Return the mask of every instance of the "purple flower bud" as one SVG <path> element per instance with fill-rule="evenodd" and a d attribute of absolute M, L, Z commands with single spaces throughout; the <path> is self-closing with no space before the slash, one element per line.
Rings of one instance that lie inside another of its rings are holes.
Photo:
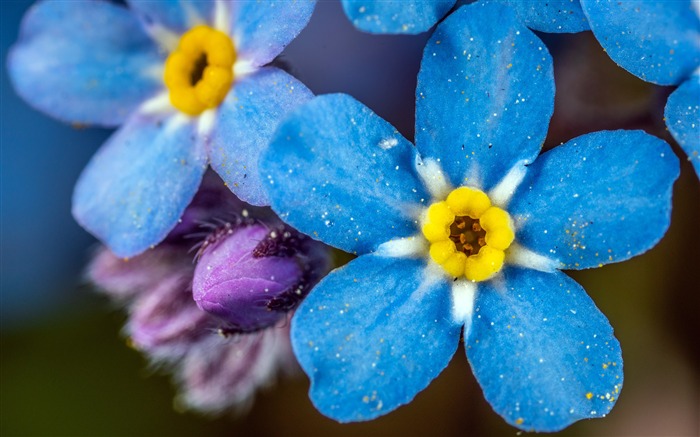
<path fill-rule="evenodd" d="M 282 227 L 271 229 L 261 223 L 235 228 L 225 226 L 214 232 L 202 247 L 193 280 L 193 294 L 198 306 L 203 310 L 220 318 L 229 324 L 232 332 L 252 332 L 275 324 L 298 304 L 318 275 L 310 271 L 309 254 L 318 244 L 290 229 Z M 314 259 L 314 267 L 324 263 Z"/>
<path fill-rule="evenodd" d="M 216 175 L 206 176 L 199 191 L 174 230 L 156 247 L 128 260 L 118 258 L 105 248 L 97 252 L 87 271 L 89 279 L 107 294 L 126 306 L 129 316 L 125 329 L 133 345 L 156 363 L 175 373 L 180 385 L 179 401 L 186 407 L 211 412 L 248 405 L 257 388 L 268 384 L 279 372 L 290 373 L 298 368 L 290 344 L 288 323 L 294 308 L 309 290 L 329 269 L 331 260 L 328 247 L 290 229 L 268 208 L 251 206 L 236 198 Z M 197 300 L 193 299 L 193 281 Z"/>

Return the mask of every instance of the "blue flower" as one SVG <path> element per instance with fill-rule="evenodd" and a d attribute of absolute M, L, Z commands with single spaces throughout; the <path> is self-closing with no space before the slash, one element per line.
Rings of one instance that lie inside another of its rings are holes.
<path fill-rule="evenodd" d="M 632 0 L 623 2 L 608 0 L 582 0 L 582 7 L 589 20 L 593 33 L 611 58 L 623 68 L 643 80 L 661 85 L 680 85 L 669 97 L 665 110 L 665 122 L 672 135 L 688 156 L 696 171 L 700 176 L 700 1 L 685 0 L 665 2 L 661 1 Z"/>
<path fill-rule="evenodd" d="M 268 203 L 257 172 L 257 161 L 282 115 L 313 96 L 305 86 L 283 71 L 267 65 L 307 24 L 316 2 L 308 0 L 294 2 L 162 1 L 130 0 L 130 10 L 108 2 L 43 1 L 35 5 L 24 19 L 18 41 L 9 55 L 8 70 L 16 91 L 34 107 L 62 120 L 80 125 L 122 126 L 95 155 L 79 179 L 73 196 L 73 214 L 80 224 L 104 242 L 118 256 L 134 256 L 162 240 L 175 225 L 195 193 L 209 163 L 239 197 L 255 205 Z"/>
<path fill-rule="evenodd" d="M 526 430 L 557 431 L 580 419 L 607 415 L 618 397 L 623 381 L 621 350 L 609 323 L 581 287 L 559 269 L 583 269 L 626 260 L 653 247 L 669 226 L 672 184 L 679 174 L 679 162 L 666 142 L 639 131 L 608 131 L 584 135 L 539 156 L 553 109 L 554 87 L 551 57 L 542 42 L 505 5 L 478 3 L 462 7 L 440 24 L 425 48 L 417 88 L 415 147 L 377 115 L 347 95 L 323 95 L 295 110 L 279 128 L 259 167 L 267 180 L 272 207 L 285 220 L 308 235 L 360 256 L 321 281 L 299 308 L 292 323 L 292 340 L 298 360 L 311 379 L 310 399 L 323 414 L 342 422 L 373 419 L 411 401 L 450 361 L 463 334 L 468 359 L 489 403 L 508 423 Z"/>
<path fill-rule="evenodd" d="M 397 1 L 375 0 L 342 0 L 343 9 L 356 28 L 369 33 L 406 34 L 415 34 L 427 31 L 445 16 L 457 2 L 458 7 L 464 0 L 409 0 Z M 545 2 L 538 0 L 491 0 L 499 3 L 508 4 L 514 8 L 522 21 L 529 27 L 535 30 L 553 33 L 572 33 L 589 30 L 585 15 L 583 13 L 579 0 L 552 0 Z"/>

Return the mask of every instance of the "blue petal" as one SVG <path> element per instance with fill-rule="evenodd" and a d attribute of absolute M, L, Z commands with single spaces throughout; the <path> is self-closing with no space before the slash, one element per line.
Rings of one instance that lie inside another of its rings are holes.
<path fill-rule="evenodd" d="M 456 350 L 462 326 L 452 321 L 449 282 L 445 281 L 430 284 L 423 284 L 425 267 L 422 260 L 387 258 L 370 255 L 364 255 L 328 275 L 306 298 L 296 313 L 292 323 L 292 343 L 299 362 L 311 379 L 310 397 L 315 406 L 325 415 L 342 422 L 368 420 L 387 413 L 409 402 L 445 368 Z"/>
<path fill-rule="evenodd" d="M 675 91 L 669 97 L 665 110 L 665 118 L 668 128 L 675 139 L 687 155 L 689 160 L 695 168 L 696 172 L 700 175 L 700 73 L 695 73 L 689 80 L 685 82 Z"/>
<path fill-rule="evenodd" d="M 126 0 L 130 7 L 136 14 L 140 16 L 146 26 L 154 24 L 162 26 L 176 33 L 183 33 L 198 24 L 212 24 L 214 19 L 214 13 L 215 1 L 207 0 Z"/>
<path fill-rule="evenodd" d="M 127 257 L 136 255 L 161 241 L 176 224 L 197 190 L 207 163 L 204 145 L 196 139 L 195 124 L 182 121 L 179 116 L 163 120 L 135 115 L 107 141 L 92 159 L 78 180 L 73 197 L 73 215 L 80 224 L 103 242 L 118 256 Z"/>
<path fill-rule="evenodd" d="M 260 70 L 235 82 L 225 101 L 218 109 L 216 126 L 213 132 L 210 149 L 211 165 L 239 198 L 251 204 L 260 205 L 269 204 L 258 170 L 258 163 L 262 152 L 268 145 L 279 123 L 288 112 L 300 104 L 309 100 L 313 95 L 304 85 L 288 74 L 278 69 L 270 67 Z"/>
<path fill-rule="evenodd" d="M 475 304 L 474 316 L 467 342 L 467 355 L 475 375 L 489 404 L 511 425 L 530 431 L 558 431 L 581 419 L 605 416 L 615 404 L 623 383 L 622 359 L 620 346 L 607 319 L 598 309 L 580 285 L 561 272 L 546 273 L 525 269 L 506 269 L 504 289 L 496 288 L 491 281 L 480 288 Z"/>
<path fill-rule="evenodd" d="M 275 1 L 258 1 L 241 1 L 233 2 L 232 20 L 230 31 L 234 38 L 238 57 L 251 62 L 256 66 L 261 66 L 270 62 L 296 37 L 307 24 L 315 7 L 316 0 Z"/>
<path fill-rule="evenodd" d="M 581 0 L 581 4 L 594 34 L 609 56 L 620 66 L 645 81 L 663 85 L 677 84 L 686 79 L 700 63 L 700 21 L 689 0 L 660 1 L 638 0 Z"/>
<path fill-rule="evenodd" d="M 427 31 L 441 19 L 454 5 L 456 0 L 414 0 L 394 1 L 372 0 L 342 0 L 343 9 L 356 28 L 369 33 L 406 34 L 415 34 Z"/>
<path fill-rule="evenodd" d="M 679 173 L 679 161 L 666 142 L 640 131 L 606 131 L 588 134 L 574 139 L 542 155 L 528 169 L 527 175 L 513 197 L 509 210 L 517 222 L 516 240 L 528 249 L 560 261 L 566 269 L 582 269 L 625 260 L 642 253 L 654 246 L 666 232 L 670 221 L 672 185 Z"/>
<path fill-rule="evenodd" d="M 587 21 L 580 4 L 579 0 L 549 0 L 545 2 L 541 0 L 497 0 L 498 2 L 508 4 L 515 8 L 519 16 L 527 26 L 532 29 L 544 32 L 557 33 L 574 33 L 589 30 Z"/>
<path fill-rule="evenodd" d="M 268 150 L 264 153 L 260 163 L 262 178 L 269 181 L 268 192 L 272 207 L 283 219 L 304 233 L 349 252 L 364 253 L 371 251 L 380 244 L 395 238 L 408 236 L 418 232 L 414 220 L 417 212 L 414 208 L 429 198 L 414 172 L 415 148 L 389 124 L 350 96 L 339 94 L 318 97 L 294 111 L 279 128 Z"/>
<path fill-rule="evenodd" d="M 162 65 L 163 59 L 136 19 L 125 9 L 107 2 L 45 1 L 34 5 L 24 18 L 19 39 L 8 57 L 9 76 L 17 92 L 35 108 L 61 120 L 74 123 L 113 126 L 123 123 L 136 107 L 162 87 L 162 78 L 152 70 Z"/>
<path fill-rule="evenodd" d="M 554 84 L 551 58 L 544 44 L 520 22 L 511 8 L 499 4 L 478 2 L 458 9 L 439 25 L 425 48 L 417 86 L 416 144 L 421 153 L 434 158 L 440 158 L 444 170 L 449 174 L 454 185 L 462 185 L 466 182 L 488 189 L 494 185 L 520 160 L 532 161 L 538 154 L 545 137 L 554 102 Z"/>

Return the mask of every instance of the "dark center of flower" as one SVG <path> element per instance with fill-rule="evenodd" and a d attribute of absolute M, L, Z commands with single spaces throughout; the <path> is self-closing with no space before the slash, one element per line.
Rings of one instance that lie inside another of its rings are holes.
<path fill-rule="evenodd" d="M 486 245 L 486 231 L 482 228 L 478 219 L 474 219 L 468 216 L 456 216 L 454 221 L 450 228 L 450 238 L 455 244 L 456 250 L 464 253 L 468 256 L 477 254 L 481 248 Z"/>
<path fill-rule="evenodd" d="M 208 65 L 207 57 L 206 53 L 202 53 L 199 57 L 195 62 L 190 75 L 190 85 L 195 86 L 202 78 L 205 70 Z"/>

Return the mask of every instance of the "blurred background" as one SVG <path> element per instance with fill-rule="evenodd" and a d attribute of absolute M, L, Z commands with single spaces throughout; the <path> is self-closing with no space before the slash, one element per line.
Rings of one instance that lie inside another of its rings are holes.
<path fill-rule="evenodd" d="M 340 425 L 318 414 L 307 398 L 308 381 L 305 376 L 278 381 L 276 386 L 260 394 L 248 413 L 215 418 L 177 410 L 173 405 L 175 391 L 167 375 L 149 369 L 143 356 L 128 347 L 119 332 L 126 315 L 82 280 L 82 270 L 96 241 L 76 224 L 70 215 L 71 189 L 85 163 L 111 132 L 103 129 L 78 129 L 53 120 L 31 109 L 15 95 L 2 68 L 0 157 L 1 161 L 1 278 L 0 435 L 15 435 L 184 435 L 226 436 L 231 435 L 520 435 L 491 410 L 473 377 L 462 347 L 444 373 L 409 405 L 370 423 Z M 682 160 L 681 176 L 675 186 L 672 225 L 664 240 L 653 250 L 628 262 L 570 274 L 581 283 L 608 317 L 622 346 L 625 363 L 625 385 L 616 407 L 606 419 L 578 422 L 560 434 L 575 436 L 700 436 L 700 209 L 700 181 L 663 126 L 663 105 L 672 88 L 657 87 L 640 81 L 611 62 L 589 32 L 573 35 L 541 35 L 553 54 L 558 93 L 546 149 L 584 133 L 604 129 L 643 129 L 670 142 Z M 373 36 L 357 32 L 346 19 L 338 1 L 320 1 L 309 25 L 281 56 L 280 63 L 316 93 L 344 92 L 353 95 L 412 139 L 415 81 L 426 36 Z M 30 1 L 4 0 L 0 3 L 3 64 Z"/>

